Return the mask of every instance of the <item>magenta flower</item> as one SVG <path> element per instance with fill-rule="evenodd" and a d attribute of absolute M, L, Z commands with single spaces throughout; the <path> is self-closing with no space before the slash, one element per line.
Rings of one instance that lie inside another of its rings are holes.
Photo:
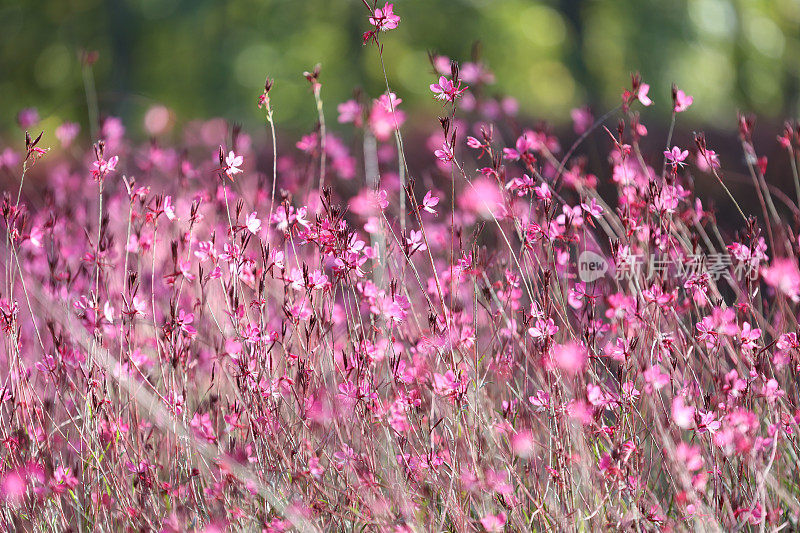
<path fill-rule="evenodd" d="M 172 196 L 169 195 L 164 198 L 164 202 L 163 207 L 164 213 L 167 217 L 171 221 L 176 219 L 176 215 L 174 206 L 172 202 Z"/>
<path fill-rule="evenodd" d="M 528 332 L 531 337 L 535 339 L 542 339 L 546 337 L 551 337 L 557 333 L 559 328 L 555 324 L 552 318 L 538 318 L 533 326 L 528 329 Z"/>
<path fill-rule="evenodd" d="M 51 490 L 58 494 L 62 494 L 77 487 L 81 482 L 74 476 L 69 468 L 65 468 L 61 465 L 56 468 L 53 474 L 53 478 L 50 483 Z"/>
<path fill-rule="evenodd" d="M 592 216 L 596 218 L 600 218 L 603 213 L 603 208 L 597 202 L 595 198 L 592 198 L 590 202 L 581 204 L 582 209 Z"/>
<path fill-rule="evenodd" d="M 190 426 L 198 437 L 211 443 L 215 443 L 217 439 L 211 419 L 208 413 L 201 414 L 197 411 L 190 422 Z"/>
<path fill-rule="evenodd" d="M 115 171 L 119 160 L 119 156 L 114 156 L 107 160 L 101 158 L 93 162 L 91 171 L 93 176 L 96 181 L 103 181 L 107 175 Z"/>
<path fill-rule="evenodd" d="M 56 129 L 55 134 L 58 139 L 65 148 L 69 146 L 78 134 L 80 130 L 79 124 L 71 122 L 65 122 Z"/>
<path fill-rule="evenodd" d="M 483 148 L 483 143 L 476 138 L 472 136 L 468 136 L 466 142 L 467 146 L 474 149 L 479 149 Z"/>
<path fill-rule="evenodd" d="M 480 521 L 481 524 L 486 531 L 490 533 L 499 533 L 504 531 L 507 519 L 505 512 L 501 512 L 495 515 L 491 514 L 485 515 Z"/>
<path fill-rule="evenodd" d="M 38 123 L 40 119 L 37 108 L 26 108 L 19 111 L 17 115 L 17 122 L 19 126 L 22 130 L 26 130 L 32 127 Z"/>
<path fill-rule="evenodd" d="M 454 156 L 451 145 L 446 141 L 442 144 L 442 148 L 434 151 L 434 155 L 442 162 L 450 162 L 454 160 Z"/>
<path fill-rule="evenodd" d="M 641 77 L 638 73 L 631 76 L 631 90 L 625 90 L 622 95 L 623 108 L 626 110 L 629 108 L 630 104 L 637 100 L 644 106 L 649 106 L 653 103 L 648 94 L 650 87 L 648 84 L 642 82 Z"/>
<path fill-rule="evenodd" d="M 688 150 L 682 150 L 678 147 L 674 146 L 671 151 L 665 151 L 663 152 L 667 162 L 673 166 L 673 168 L 677 168 L 679 166 L 684 166 L 684 162 L 689 154 Z"/>
<path fill-rule="evenodd" d="M 339 114 L 338 119 L 338 123 L 353 123 L 357 126 L 361 126 L 362 120 L 361 121 L 362 113 L 362 106 L 355 100 L 349 100 L 342 103 L 337 106 L 337 110 Z"/>
<path fill-rule="evenodd" d="M 409 248 L 409 255 L 413 254 L 416 251 L 424 251 L 428 249 L 423 239 L 423 235 L 421 231 L 411 230 L 408 238 L 406 241 Z"/>
<path fill-rule="evenodd" d="M 571 109 L 571 117 L 573 121 L 573 128 L 576 134 L 580 135 L 587 131 L 592 125 L 594 121 L 594 118 L 591 111 L 588 107 L 583 107 L 579 108 Z"/>
<path fill-rule="evenodd" d="M 761 273 L 765 282 L 779 292 L 788 297 L 794 302 L 800 301 L 800 272 L 795 258 L 775 258 L 771 265 L 765 266 L 761 268 Z"/>
<path fill-rule="evenodd" d="M 444 397 L 453 398 L 459 394 L 462 390 L 463 385 L 452 370 L 448 370 L 445 374 L 433 373 L 433 389 L 436 394 Z"/>
<path fill-rule="evenodd" d="M 256 234 L 260 229 L 262 225 L 262 221 L 257 217 L 257 212 L 252 212 L 246 217 L 245 222 L 246 227 L 252 234 Z"/>
<path fill-rule="evenodd" d="M 368 122 L 370 128 L 377 140 L 382 141 L 388 140 L 393 132 L 403 125 L 406 119 L 405 113 L 397 108 L 403 100 L 397 97 L 393 92 L 388 95 L 384 94 L 374 100 L 369 113 Z"/>
<path fill-rule="evenodd" d="M 529 401 L 533 407 L 536 412 L 542 412 L 546 410 L 550 404 L 550 395 L 546 392 L 542 390 L 538 390 L 536 394 L 528 397 Z"/>
<path fill-rule="evenodd" d="M 677 89 L 675 93 L 674 100 L 674 113 L 682 112 L 689 108 L 693 102 L 693 97 L 688 95 L 684 91 Z"/>
<path fill-rule="evenodd" d="M 648 94 L 650 87 L 648 84 L 642 83 L 639 87 L 636 93 L 636 98 L 645 106 L 650 106 L 653 102 L 648 96 Z"/>
<path fill-rule="evenodd" d="M 373 14 L 369 19 L 370 24 L 376 27 L 376 31 L 386 31 L 396 29 L 400 21 L 400 17 L 393 13 L 393 3 L 386 3 L 383 8 L 376 8 Z"/>
<path fill-rule="evenodd" d="M 440 76 L 438 83 L 431 84 L 430 89 L 438 100 L 453 102 L 466 91 L 468 87 L 461 87 L 461 82 L 459 79 L 454 85 L 453 81 L 444 76 Z"/>
<path fill-rule="evenodd" d="M 185 334 L 189 337 L 194 336 L 197 332 L 195 328 L 191 325 L 194 321 L 194 315 L 191 313 L 187 313 L 181 308 L 176 319 L 176 323 Z"/>
<path fill-rule="evenodd" d="M 389 206 L 388 197 L 388 193 L 384 190 L 379 190 L 375 195 L 375 200 L 376 204 L 381 210 L 385 210 Z"/>
<path fill-rule="evenodd" d="M 582 344 L 575 342 L 570 342 L 563 345 L 555 345 L 551 351 L 551 360 L 554 366 L 561 370 L 567 375 L 573 376 L 579 373 L 587 363 L 588 355 L 586 347 Z"/>
<path fill-rule="evenodd" d="M 234 176 L 244 171 L 240 168 L 243 163 L 243 156 L 240 155 L 238 156 L 231 150 L 225 159 L 225 173 L 232 181 Z"/>
<path fill-rule="evenodd" d="M 676 396 L 673 400 L 671 410 L 672 419 L 679 428 L 688 429 L 692 424 L 694 420 L 695 410 L 694 406 L 687 406 L 681 396 Z"/>
<path fill-rule="evenodd" d="M 530 152 L 536 147 L 536 143 L 532 140 L 533 132 L 527 132 L 518 137 L 514 148 L 503 148 L 504 158 L 512 161 L 516 161 L 522 159 L 526 162 L 531 163 L 536 160 Z"/>
<path fill-rule="evenodd" d="M 421 209 L 430 213 L 435 214 L 436 212 L 434 208 L 439 202 L 439 197 L 433 196 L 432 191 L 428 191 L 425 196 L 422 204 Z"/>

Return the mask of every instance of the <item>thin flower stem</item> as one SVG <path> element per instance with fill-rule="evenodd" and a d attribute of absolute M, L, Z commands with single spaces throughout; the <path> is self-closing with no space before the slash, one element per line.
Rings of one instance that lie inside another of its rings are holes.
<path fill-rule="evenodd" d="M 313 92 L 314 94 L 320 129 L 320 169 L 318 190 L 319 190 L 321 194 L 325 186 L 326 170 L 326 159 L 327 155 L 326 150 L 327 145 L 326 132 L 326 126 L 323 108 L 323 102 L 321 96 L 321 84 L 315 83 Z"/>

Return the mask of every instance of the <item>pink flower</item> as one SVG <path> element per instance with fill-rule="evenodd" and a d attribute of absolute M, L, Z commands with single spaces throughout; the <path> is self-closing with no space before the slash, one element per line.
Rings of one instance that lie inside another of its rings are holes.
<path fill-rule="evenodd" d="M 50 483 L 50 486 L 53 491 L 58 494 L 62 494 L 74 488 L 80 484 L 79 480 L 72 474 L 70 469 L 66 469 L 61 465 L 56 468 L 53 474 L 53 478 Z"/>
<path fill-rule="evenodd" d="M 125 133 L 125 128 L 122 121 L 119 117 L 108 117 L 103 122 L 101 130 L 101 136 L 106 142 L 106 146 L 108 149 L 109 143 L 116 144 L 121 140 Z"/>
<path fill-rule="evenodd" d="M 741 508 L 734 511 L 734 516 L 738 519 L 746 518 L 748 523 L 751 525 L 759 525 L 764 519 L 763 508 L 759 502 L 755 502 L 752 508 Z"/>
<path fill-rule="evenodd" d="M 358 388 L 349 380 L 338 385 L 338 391 L 337 398 L 346 412 L 350 412 L 358 399 Z"/>
<path fill-rule="evenodd" d="M 409 237 L 406 241 L 409 247 L 409 255 L 410 255 L 417 251 L 424 251 L 428 249 L 423 239 L 422 231 L 410 230 Z"/>
<path fill-rule="evenodd" d="M 361 125 L 362 106 L 355 100 L 352 99 L 338 105 L 337 109 L 339 114 L 338 121 L 340 123 L 353 123 L 357 126 Z"/>
<path fill-rule="evenodd" d="M 193 417 L 190 423 L 190 427 L 194 430 L 197 436 L 211 443 L 216 442 L 216 437 L 211 419 L 208 413 L 203 413 L 202 415 L 198 412 L 196 412 Z"/>
<path fill-rule="evenodd" d="M 421 208 L 423 210 L 433 214 L 437 214 L 434 208 L 439 202 L 439 197 L 432 195 L 432 191 L 428 191 L 425 196 Z"/>
<path fill-rule="evenodd" d="M 586 347 L 582 344 L 574 342 L 570 342 L 563 345 L 557 345 L 552 348 L 551 355 L 551 360 L 556 367 L 569 375 L 576 375 L 583 369 L 587 362 L 588 358 Z"/>
<path fill-rule="evenodd" d="M 774 378 L 770 378 L 764 385 L 762 389 L 761 393 L 765 398 L 769 405 L 773 405 L 777 399 L 785 395 L 784 391 L 780 389 L 779 383 Z"/>
<path fill-rule="evenodd" d="M 368 119 L 369 126 L 378 141 L 387 141 L 392 133 L 404 124 L 406 117 L 405 113 L 397 108 L 402 101 L 402 99 L 396 97 L 395 93 L 385 94 L 373 101 Z"/>
<path fill-rule="evenodd" d="M 376 31 L 386 31 L 397 28 L 401 18 L 393 13 L 393 4 L 387 2 L 384 7 L 375 9 L 373 14 L 369 19 L 370 24 L 376 27 Z"/>
<path fill-rule="evenodd" d="M 506 188 L 512 191 L 516 191 L 518 196 L 522 197 L 526 195 L 530 191 L 535 189 L 535 181 L 531 177 L 525 174 L 520 178 L 515 178 L 506 184 Z"/>
<path fill-rule="evenodd" d="M 797 260 L 793 258 L 776 258 L 771 265 L 762 267 L 761 272 L 764 281 L 779 292 L 789 297 L 792 301 L 796 302 L 800 301 L 800 271 L 797 265 Z"/>
<path fill-rule="evenodd" d="M 376 195 L 376 201 L 377 205 L 381 210 L 385 210 L 389 204 L 387 197 L 389 196 L 385 190 L 380 190 Z"/>
<path fill-rule="evenodd" d="M 56 129 L 55 134 L 61 143 L 63 147 L 68 147 L 77 135 L 79 133 L 80 127 L 78 123 L 67 122 L 62 124 Z"/>
<path fill-rule="evenodd" d="M 435 98 L 439 100 L 453 102 L 468 88 L 466 87 L 462 88 L 460 80 L 455 84 L 450 80 L 444 76 L 440 76 L 439 82 L 430 85 L 430 90 L 435 94 Z"/>
<path fill-rule="evenodd" d="M 713 150 L 707 149 L 698 153 L 696 159 L 697 166 L 703 171 L 709 172 L 716 168 L 720 168 L 720 162 L 718 154 Z"/>
<path fill-rule="evenodd" d="M 462 384 L 456 377 L 456 376 L 452 370 L 448 370 L 444 375 L 437 373 L 433 373 L 433 390 L 438 395 L 450 398 L 455 397 L 462 389 Z"/>
<path fill-rule="evenodd" d="M 480 520 L 481 525 L 485 528 L 487 532 L 494 533 L 503 532 L 507 519 L 505 512 L 501 512 L 495 515 L 489 513 Z"/>
<path fill-rule="evenodd" d="M 604 350 L 604 354 L 612 359 L 619 361 L 625 361 L 630 353 L 630 343 L 626 338 L 618 337 L 613 344 L 609 343 Z"/>
<path fill-rule="evenodd" d="M 665 151 L 663 152 L 667 162 L 671 164 L 675 169 L 679 166 L 684 166 L 684 162 L 687 157 L 689 153 L 688 150 L 682 150 L 678 147 L 674 146 L 671 151 Z"/>
<path fill-rule="evenodd" d="M 642 83 L 641 77 L 638 73 L 631 76 L 631 90 L 625 90 L 622 95 L 623 108 L 627 110 L 633 101 L 638 100 L 645 106 L 650 106 L 653 102 L 648 96 L 650 86 L 648 84 Z"/>
<path fill-rule="evenodd" d="M 669 374 L 663 373 L 659 366 L 653 366 L 644 372 L 643 376 L 647 386 L 644 391 L 648 392 L 660 389 L 670 383 L 670 378 Z"/>
<path fill-rule="evenodd" d="M 533 456 L 535 443 L 533 435 L 531 431 L 526 429 L 527 430 L 522 430 L 512 436 L 511 439 L 512 449 L 515 455 L 524 458 L 530 458 Z"/>
<path fill-rule="evenodd" d="M 536 412 L 540 412 L 545 411 L 548 407 L 550 403 L 550 398 L 549 394 L 542 390 L 538 390 L 536 394 L 528 398 L 531 404 Z"/>
<path fill-rule="evenodd" d="M 528 329 L 528 332 L 531 337 L 535 339 L 539 339 L 552 336 L 557 333 L 559 328 L 555 324 L 554 320 L 551 318 L 537 318 L 533 326 Z"/>
<path fill-rule="evenodd" d="M 587 399 L 589 403 L 595 407 L 603 409 L 610 409 L 619 403 L 619 399 L 617 395 L 603 390 L 600 386 L 592 384 L 587 384 Z"/>
<path fill-rule="evenodd" d="M 534 188 L 534 192 L 539 200 L 543 200 L 548 201 L 552 199 L 552 192 L 546 182 L 544 182 L 539 186 Z"/>
<path fill-rule="evenodd" d="M 37 124 L 40 120 L 38 112 L 36 108 L 26 108 L 19 111 L 17 115 L 17 122 L 21 129 L 26 130 Z"/>
<path fill-rule="evenodd" d="M 636 388 L 632 382 L 626 382 L 622 384 L 622 400 L 627 403 L 632 403 L 636 401 L 640 395 L 640 391 Z"/>
<path fill-rule="evenodd" d="M 306 153 L 312 153 L 316 149 L 317 145 L 317 133 L 313 133 L 302 136 L 301 140 L 296 143 L 296 147 L 300 150 Z"/>
<path fill-rule="evenodd" d="M 451 145 L 446 141 L 442 144 L 442 148 L 434 151 L 434 155 L 442 162 L 450 162 L 454 160 L 454 156 Z"/>
<path fill-rule="evenodd" d="M 741 345 L 744 350 L 752 350 L 756 348 L 761 336 L 761 329 L 752 327 L 749 323 L 745 321 L 742 326 L 740 335 Z"/>
<path fill-rule="evenodd" d="M 231 150 L 225 159 L 225 172 L 228 177 L 232 179 L 234 175 L 238 174 L 244 171 L 240 168 L 243 163 L 243 156 L 238 156 Z"/>
<path fill-rule="evenodd" d="M 343 443 L 341 451 L 338 451 L 333 454 L 333 463 L 336 468 L 341 469 L 349 464 L 353 462 L 357 459 L 357 455 L 353 449 L 347 445 Z"/>
<path fill-rule="evenodd" d="M 599 219 L 603 212 L 603 208 L 597 202 L 595 198 L 592 198 L 590 202 L 581 204 L 581 208 L 592 216 Z"/>
<path fill-rule="evenodd" d="M 697 424 L 697 433 L 703 433 L 708 432 L 712 434 L 720 429 L 721 423 L 715 418 L 715 414 L 712 412 L 699 411 L 698 409 L 697 414 L 698 419 Z"/>
<path fill-rule="evenodd" d="M 245 225 L 251 233 L 256 234 L 260 229 L 262 225 L 261 220 L 257 216 L 257 212 L 252 212 L 246 217 L 245 221 Z"/>
<path fill-rule="evenodd" d="M 676 396 L 673 400 L 671 410 L 672 417 L 677 426 L 683 429 L 688 429 L 691 425 L 694 419 L 695 409 L 694 407 L 685 405 L 684 400 L 681 396 Z"/>
<path fill-rule="evenodd" d="M 172 203 L 172 197 L 168 195 L 164 199 L 163 209 L 165 214 L 169 220 L 175 220 L 176 216 L 174 206 Z"/>
<path fill-rule="evenodd" d="M 18 164 L 20 158 L 18 154 L 14 152 L 14 150 L 10 148 L 5 148 L 0 154 L 0 168 L 11 168 Z"/>
<path fill-rule="evenodd" d="M 500 218 L 504 216 L 504 205 L 502 190 L 495 181 L 490 179 L 481 177 L 473 180 L 472 185 L 464 190 L 457 198 L 457 207 L 468 213 L 472 213 L 483 218 L 490 219 L 494 216 Z"/>
<path fill-rule="evenodd" d="M 27 490 L 27 481 L 23 473 L 13 470 L 2 475 L 0 482 L 0 500 L 15 503 L 20 502 L 23 498 Z"/>
<path fill-rule="evenodd" d="M 107 161 L 101 158 L 93 162 L 92 174 L 96 181 L 103 181 L 107 175 L 115 171 L 119 160 L 119 156 L 113 156 Z"/>
<path fill-rule="evenodd" d="M 196 333 L 196 329 L 191 325 L 194 320 L 194 315 L 191 313 L 186 313 L 183 309 L 179 309 L 178 315 L 176 319 L 176 323 L 185 334 L 190 337 L 194 336 Z"/>
<path fill-rule="evenodd" d="M 580 135 L 588 131 L 594 122 L 594 118 L 589 107 L 583 107 L 581 108 L 576 108 L 571 110 L 571 117 L 573 121 L 573 128 L 576 134 Z"/>
<path fill-rule="evenodd" d="M 515 146 L 515 148 L 503 148 L 504 158 L 512 161 L 516 161 L 522 159 L 528 162 L 536 161 L 529 152 L 537 146 L 531 138 L 533 136 L 533 132 L 526 132 L 517 139 Z"/>
<path fill-rule="evenodd" d="M 683 112 L 691 106 L 693 102 L 693 97 L 688 95 L 684 91 L 677 89 L 675 93 L 674 100 L 674 112 L 676 113 Z"/>
<path fill-rule="evenodd" d="M 479 149 L 483 148 L 483 144 L 481 141 L 474 137 L 470 136 L 468 136 L 466 142 L 467 146 L 474 149 Z"/>
<path fill-rule="evenodd" d="M 391 112 L 397 110 L 398 106 L 402 103 L 402 99 L 397 97 L 396 93 L 392 92 L 381 94 L 376 100 L 376 104 L 381 105 L 387 112 Z"/>
<path fill-rule="evenodd" d="M 785 350 L 796 349 L 800 348 L 800 343 L 798 343 L 797 334 L 793 332 L 782 334 L 776 344 L 777 348 L 781 350 Z"/>
<path fill-rule="evenodd" d="M 648 96 L 650 86 L 645 83 L 641 83 L 638 88 L 636 94 L 636 98 L 645 106 L 650 106 L 653 102 Z"/>
<path fill-rule="evenodd" d="M 318 479 L 321 479 L 324 473 L 324 469 L 321 465 L 320 461 L 318 457 L 311 457 L 308 462 L 309 472 L 312 476 Z"/>
<path fill-rule="evenodd" d="M 328 281 L 328 277 L 324 273 L 319 270 L 314 270 L 309 276 L 309 287 L 315 289 L 319 290 L 324 289 L 327 285 Z"/>
<path fill-rule="evenodd" d="M 676 448 L 676 457 L 677 461 L 683 464 L 689 472 L 694 472 L 701 469 L 704 461 L 700 451 L 700 447 L 696 445 L 688 445 L 682 441 Z"/>

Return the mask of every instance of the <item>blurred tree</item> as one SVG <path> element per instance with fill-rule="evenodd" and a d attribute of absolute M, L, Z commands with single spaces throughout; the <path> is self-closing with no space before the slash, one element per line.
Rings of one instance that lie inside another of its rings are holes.
<path fill-rule="evenodd" d="M 300 73 L 321 61 L 326 111 L 333 116 L 336 104 L 349 97 L 358 85 L 372 98 L 385 89 L 375 47 L 362 47 L 359 35 L 367 28 L 366 11 L 360 0 L 55 0 L 29 1 L 1 0 L 0 7 L 0 132 L 12 131 L 19 108 L 36 106 L 48 127 L 69 119 L 87 123 L 87 107 L 78 55 L 81 49 L 97 50 L 100 58 L 94 69 L 101 113 L 123 115 L 134 127 L 150 105 L 164 103 L 184 119 L 221 116 L 254 126 L 260 119 L 253 104 L 267 73 L 275 78 L 276 118 L 284 125 L 307 129 L 314 122 L 313 100 Z M 800 2 L 796 0 L 592 0 L 395 0 L 396 10 L 402 19 L 399 29 L 386 36 L 385 54 L 388 78 L 408 106 L 435 109 L 426 86 L 433 80 L 425 53 L 432 49 L 458 60 L 470 60 L 474 42 L 480 41 L 483 58 L 497 74 L 496 92 L 518 97 L 523 111 L 558 122 L 568 122 L 570 107 L 588 102 L 598 109 L 615 105 L 630 71 L 641 70 L 658 105 L 667 102 L 672 81 L 694 94 L 699 105 L 688 119 L 733 127 L 733 113 L 738 107 L 776 118 L 797 113 L 800 88 Z M 670 107 L 662 105 L 649 112 L 664 119 Z"/>

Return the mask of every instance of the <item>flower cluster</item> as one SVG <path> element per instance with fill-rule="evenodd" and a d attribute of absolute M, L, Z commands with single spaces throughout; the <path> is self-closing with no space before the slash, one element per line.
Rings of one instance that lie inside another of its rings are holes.
<path fill-rule="evenodd" d="M 421 138 L 403 136 L 402 98 L 390 90 L 339 104 L 338 132 L 319 127 L 283 146 L 217 120 L 187 123 L 184 144 L 170 145 L 160 135 L 140 145 L 126 136 L 121 120 L 108 116 L 97 129 L 102 139 L 93 145 L 69 122 L 54 132 L 60 146 L 41 148 L 51 132 L 2 148 L 2 169 L 21 186 L 0 199 L 4 237 L 0 314 L 2 386 L 0 390 L 0 524 L 8 530 L 228 530 L 523 531 L 562 528 L 589 530 L 795 530 L 798 526 L 797 478 L 800 281 L 798 215 L 800 200 L 768 185 L 784 168 L 796 185 L 800 127 L 789 122 L 773 142 L 790 164 L 769 164 L 753 143 L 754 120 L 743 115 L 738 122 L 744 157 L 729 154 L 746 172 L 727 169 L 704 134 L 688 135 L 679 127 L 652 152 L 639 141 L 650 134 L 632 105 L 655 106 L 639 75 L 622 94 L 623 105 L 597 122 L 588 107 L 573 110 L 574 131 L 560 139 L 546 123 L 530 126 L 512 101 L 490 97 L 491 72 L 477 61 L 461 68 L 447 58 L 432 57 L 439 81 L 429 86 L 448 112 Z M 379 9 L 370 3 L 371 39 L 399 24 L 391 3 Z M 636 256 L 668 265 L 650 274 L 614 275 Z M 757 204 L 737 198 L 727 186 L 738 175 L 751 176 Z M 680 122 L 693 98 L 675 87 L 667 115 Z M 268 80 L 258 105 L 279 109 Z M 714 211 L 708 198 L 716 191 L 734 207 Z M 23 110 L 18 120 L 30 127 L 38 120 L 35 110 Z M 333 168 L 326 186 L 318 187 L 327 166 Z M 604 269 L 583 269 L 587 256 Z"/>

